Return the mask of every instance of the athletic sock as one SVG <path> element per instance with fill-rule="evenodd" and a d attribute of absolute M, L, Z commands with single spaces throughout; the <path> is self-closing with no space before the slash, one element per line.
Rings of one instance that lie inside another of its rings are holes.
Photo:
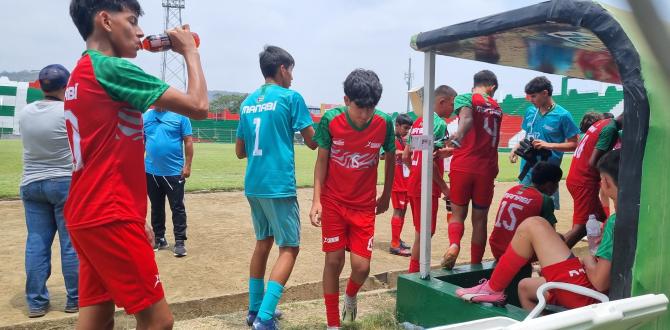
<path fill-rule="evenodd" d="M 517 252 L 509 245 L 505 252 L 501 257 L 493 272 L 488 284 L 492 291 L 498 292 L 503 291 L 510 283 L 520 270 L 523 267 L 529 262 L 529 259 L 519 256 Z"/>
<path fill-rule="evenodd" d="M 347 296 L 352 297 L 356 297 L 357 294 L 361 287 L 362 287 L 363 283 L 359 284 L 355 282 L 350 278 L 349 278 L 345 292 Z"/>
<path fill-rule="evenodd" d="M 326 305 L 327 327 L 340 327 L 339 306 L 339 292 L 329 294 L 324 293 L 325 307 Z"/>
<path fill-rule="evenodd" d="M 450 245 L 455 244 L 459 246 L 460 247 L 462 238 L 464 233 L 464 224 L 461 222 L 457 221 L 453 221 L 448 223 L 448 234 Z"/>
<path fill-rule="evenodd" d="M 410 261 L 408 273 L 415 273 L 420 271 L 420 267 L 419 260 L 418 260 L 411 258 L 410 257 Z"/>
<path fill-rule="evenodd" d="M 271 280 L 268 281 L 267 290 L 263 298 L 259 311 L 258 316 L 260 320 L 265 321 L 270 320 L 273 316 L 279 301 L 282 295 L 284 287 L 277 282 Z"/>
<path fill-rule="evenodd" d="M 396 248 L 400 246 L 400 236 L 404 222 L 403 218 L 399 216 L 393 216 L 391 220 L 392 231 L 391 246 L 392 248 Z"/>
<path fill-rule="evenodd" d="M 263 300 L 264 292 L 264 279 L 260 278 L 251 278 L 250 276 L 249 283 L 249 311 L 254 312 L 258 312 L 261 306 Z"/>
<path fill-rule="evenodd" d="M 485 250 L 485 246 L 486 245 L 482 246 L 476 243 L 472 242 L 471 245 L 471 259 L 470 263 L 473 264 L 480 264 L 482 261 Z"/>

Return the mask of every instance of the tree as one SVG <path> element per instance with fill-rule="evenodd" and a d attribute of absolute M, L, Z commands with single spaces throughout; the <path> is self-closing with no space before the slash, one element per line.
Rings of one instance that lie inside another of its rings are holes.
<path fill-rule="evenodd" d="M 247 96 L 249 94 L 229 94 L 225 95 L 217 94 L 210 103 L 210 112 L 214 113 L 218 113 L 222 112 L 227 109 L 232 113 L 238 113 L 241 104 Z"/>

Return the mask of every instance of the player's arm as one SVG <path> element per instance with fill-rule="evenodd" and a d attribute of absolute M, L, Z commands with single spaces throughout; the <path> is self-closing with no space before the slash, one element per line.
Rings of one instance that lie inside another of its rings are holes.
<path fill-rule="evenodd" d="M 376 207 L 376 214 L 381 214 L 388 210 L 394 176 L 395 162 L 395 155 L 390 152 L 386 152 L 384 158 L 385 156 L 384 187 L 383 191 L 381 195 L 377 200 Z"/>
<path fill-rule="evenodd" d="M 402 162 L 407 166 L 411 166 L 411 148 L 410 143 L 407 143 L 405 147 L 402 151 Z"/>
<path fill-rule="evenodd" d="M 315 130 L 314 129 L 311 124 L 310 126 L 303 128 L 300 132 L 304 140 L 306 146 L 310 148 L 311 150 L 315 150 L 318 146 L 317 142 L 314 139 Z"/>
<path fill-rule="evenodd" d="M 439 187 L 441 192 L 444 196 L 444 197 L 448 199 L 450 191 L 448 186 L 443 177 L 444 177 L 444 172 L 440 170 L 437 163 L 436 162 L 440 161 L 444 161 L 444 159 L 442 158 L 438 158 L 433 161 L 433 180 Z"/>
<path fill-rule="evenodd" d="M 182 169 L 181 178 L 189 178 L 191 173 L 191 167 L 194 153 L 193 140 L 192 135 L 187 136 L 183 137 L 185 160 L 184 168 Z"/>
<path fill-rule="evenodd" d="M 235 147 L 236 155 L 238 159 L 243 159 L 247 157 L 245 149 L 245 143 L 243 139 L 239 138 L 237 138 Z"/>
<path fill-rule="evenodd" d="M 594 287 L 597 291 L 604 292 L 609 289 L 610 283 L 611 261 L 606 259 L 601 258 L 597 258 L 591 255 L 589 255 L 582 259 L 587 276 L 589 280 Z"/>
<path fill-rule="evenodd" d="M 573 151 L 577 148 L 578 144 L 578 140 L 579 136 L 575 135 L 576 136 L 571 137 L 560 143 L 552 143 L 540 140 L 533 140 L 533 147 L 537 149 L 544 149 L 553 150 L 561 152 L 569 152 Z"/>
<path fill-rule="evenodd" d="M 201 64 L 200 57 L 188 25 L 184 25 L 183 29 L 179 27 L 167 31 L 173 46 L 173 50 L 183 56 L 186 65 L 188 80 L 187 91 L 184 93 L 173 87 L 168 88 L 156 101 L 155 105 L 160 108 L 166 108 L 191 118 L 201 120 L 207 118 L 209 104 L 207 94 L 207 88 L 205 79 Z"/>
<path fill-rule="evenodd" d="M 314 184 L 312 206 L 310 213 L 310 220 L 312 224 L 317 227 L 321 227 L 321 221 L 322 209 L 320 200 L 322 188 L 326 178 L 329 155 L 329 149 L 322 148 L 318 148 L 318 153 L 314 173 Z"/>
<path fill-rule="evenodd" d="M 586 234 L 586 226 L 583 224 L 574 224 L 572 228 L 567 232 L 564 235 L 565 241 L 567 246 L 570 248 L 574 247 L 579 240 L 581 240 Z"/>
<path fill-rule="evenodd" d="M 596 145 L 589 159 L 589 167 L 596 168 L 597 163 L 600 158 L 611 149 L 618 136 L 616 128 L 609 126 L 605 126 L 601 131 L 599 135 L 597 140 Z"/>
<path fill-rule="evenodd" d="M 456 141 L 461 142 L 462 138 L 467 134 L 472 127 L 474 121 L 472 108 L 465 106 L 460 108 L 458 113 L 459 119 L 458 128 L 456 132 L 452 136 L 449 141 L 453 147 L 459 147 L 456 145 L 454 145 L 452 141 Z"/>

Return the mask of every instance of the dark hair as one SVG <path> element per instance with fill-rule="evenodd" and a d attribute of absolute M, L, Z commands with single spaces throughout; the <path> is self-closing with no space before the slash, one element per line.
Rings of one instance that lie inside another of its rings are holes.
<path fill-rule="evenodd" d="M 137 0 L 72 0 L 70 4 L 70 15 L 75 25 L 83 39 L 85 40 L 90 36 L 93 31 L 93 20 L 96 14 L 101 11 L 120 12 L 127 9 L 133 12 L 138 16 L 144 15 L 140 5 Z"/>
<path fill-rule="evenodd" d="M 604 119 L 614 119 L 615 117 L 613 113 L 609 112 L 604 112 L 606 113 L 602 113 Z"/>
<path fill-rule="evenodd" d="M 484 70 L 480 71 L 474 75 L 474 86 L 495 86 L 493 85 L 498 86 L 498 81 L 496 76 L 492 71 L 488 70 Z"/>
<path fill-rule="evenodd" d="M 542 185 L 548 182 L 552 182 L 556 183 L 560 181 L 562 177 L 563 172 L 560 166 L 545 161 L 541 161 L 536 164 L 533 169 L 531 178 L 534 185 Z"/>
<path fill-rule="evenodd" d="M 609 175 L 613 179 L 616 186 L 618 187 L 618 178 L 619 168 L 621 149 L 617 149 L 608 152 L 603 155 L 599 160 L 597 164 L 598 171 L 605 174 Z"/>
<path fill-rule="evenodd" d="M 580 130 L 582 133 L 586 133 L 589 128 L 595 123 L 600 120 L 604 117 L 602 113 L 596 112 L 591 111 L 584 114 L 583 118 L 582 118 L 579 127 L 580 125 Z"/>
<path fill-rule="evenodd" d="M 450 86 L 444 85 L 439 85 L 435 90 L 435 96 L 453 97 L 457 96 L 457 92 L 452 88 Z"/>
<path fill-rule="evenodd" d="M 413 121 L 411 117 L 407 114 L 400 114 L 396 117 L 395 122 L 396 124 L 401 126 L 404 125 L 410 125 L 410 127 L 413 123 Z"/>
<path fill-rule="evenodd" d="M 260 68 L 264 78 L 274 78 L 277 74 L 279 70 L 282 65 L 287 69 L 295 65 L 295 62 L 292 56 L 285 50 L 277 46 L 267 45 L 259 55 Z"/>
<path fill-rule="evenodd" d="M 534 78 L 526 84 L 525 89 L 525 94 L 533 94 L 541 92 L 547 90 L 549 96 L 552 96 L 553 91 L 553 87 L 550 80 L 544 76 L 541 76 Z"/>
<path fill-rule="evenodd" d="M 347 97 L 359 107 L 364 108 L 374 108 L 378 103 L 382 94 L 383 88 L 376 73 L 370 70 L 360 69 L 356 69 L 348 75 L 344 82 L 344 92 Z"/>

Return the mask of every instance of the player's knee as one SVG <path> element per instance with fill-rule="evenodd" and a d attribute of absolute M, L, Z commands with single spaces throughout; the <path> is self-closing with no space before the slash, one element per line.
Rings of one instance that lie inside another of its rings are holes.
<path fill-rule="evenodd" d="M 370 264 L 368 263 L 355 263 L 357 264 L 352 264 L 352 272 L 363 277 L 367 277 L 370 271 Z"/>
<path fill-rule="evenodd" d="M 517 231 L 528 232 L 528 231 L 543 230 L 548 228 L 555 231 L 548 221 L 544 218 L 537 216 L 533 216 L 535 217 L 530 217 L 523 221 L 518 227 Z"/>
<path fill-rule="evenodd" d="M 169 330 L 173 329 L 174 323 L 174 318 L 173 316 L 170 312 L 169 314 L 164 316 L 159 320 L 156 323 L 155 327 L 150 327 L 151 329 L 155 328 L 156 329 L 165 330 Z"/>
<path fill-rule="evenodd" d="M 286 253 L 292 255 L 295 259 L 299 253 L 300 249 L 298 246 L 292 247 L 294 246 L 289 246 L 285 247 L 279 247 L 279 253 L 282 254 Z"/>
<path fill-rule="evenodd" d="M 340 255 L 339 253 L 337 254 L 326 254 L 325 263 L 325 267 L 327 268 L 334 269 L 338 269 L 343 267 L 345 259 L 344 254 Z"/>

